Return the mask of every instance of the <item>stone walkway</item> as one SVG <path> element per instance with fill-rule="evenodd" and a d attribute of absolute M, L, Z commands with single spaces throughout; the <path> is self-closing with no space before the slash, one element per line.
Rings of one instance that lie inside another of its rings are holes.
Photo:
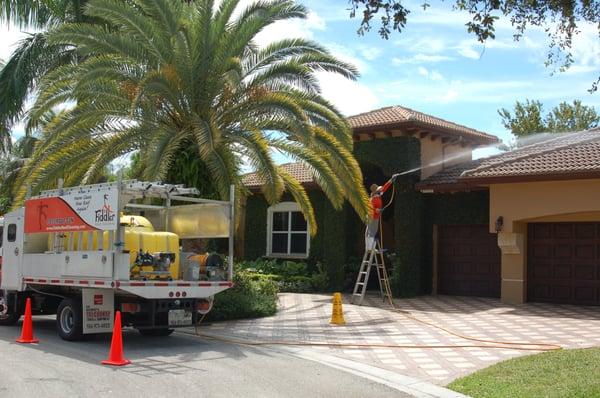
<path fill-rule="evenodd" d="M 249 340 L 270 341 L 286 341 L 405 345 L 446 345 L 452 347 L 438 348 L 379 348 L 305 347 L 310 350 L 314 350 L 372 365 L 443 386 L 456 378 L 509 358 L 533 353 L 537 351 L 522 351 L 506 345 L 502 348 L 472 347 L 478 345 L 488 345 L 459 338 L 439 329 L 418 322 L 396 311 L 376 297 L 367 297 L 362 306 L 348 304 L 348 297 L 344 297 L 345 326 L 333 326 L 329 324 L 332 308 L 330 295 L 292 294 L 280 294 L 279 311 L 275 316 L 251 320 L 228 321 L 201 325 L 199 331 L 206 334 Z M 436 324 L 460 334 L 486 340 L 542 343 L 554 343 L 566 348 L 600 346 L 600 307 L 587 307 L 533 303 L 515 306 L 503 304 L 494 299 L 441 296 L 424 296 L 412 299 L 395 300 L 396 308 L 408 311 L 418 319 Z"/>

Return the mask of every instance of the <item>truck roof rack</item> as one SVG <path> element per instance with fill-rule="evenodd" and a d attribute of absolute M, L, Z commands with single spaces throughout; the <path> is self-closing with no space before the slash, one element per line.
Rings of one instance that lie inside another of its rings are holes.
<path fill-rule="evenodd" d="M 102 191 L 114 189 L 120 189 L 121 193 L 130 195 L 134 198 L 141 197 L 152 197 L 163 198 L 189 196 L 187 195 L 199 196 L 199 191 L 195 188 L 187 188 L 181 184 L 166 184 L 156 181 L 150 182 L 134 180 L 126 180 L 119 182 L 112 182 L 80 186 L 41 191 L 37 196 L 31 197 L 31 199 L 40 198 L 44 198 L 61 196 L 67 193 L 77 192 L 83 194 L 95 191 Z"/>

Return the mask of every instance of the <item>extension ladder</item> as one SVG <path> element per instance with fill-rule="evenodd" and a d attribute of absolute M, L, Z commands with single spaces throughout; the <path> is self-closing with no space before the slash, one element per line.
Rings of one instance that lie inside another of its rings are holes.
<path fill-rule="evenodd" d="M 370 249 L 366 249 L 361 262 L 361 265 L 353 291 L 351 299 L 351 303 L 361 305 L 366 293 L 370 273 L 372 267 L 375 266 L 379 281 L 380 295 L 384 302 L 386 299 L 392 304 L 393 302 L 390 285 L 383 255 L 383 251 L 380 245 L 379 239 L 376 238 L 373 247 Z M 358 301 L 354 302 L 356 298 Z"/>

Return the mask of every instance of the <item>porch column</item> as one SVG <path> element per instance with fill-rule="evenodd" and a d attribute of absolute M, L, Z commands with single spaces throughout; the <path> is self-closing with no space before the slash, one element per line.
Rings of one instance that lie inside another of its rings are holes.
<path fill-rule="evenodd" d="M 498 244 L 501 250 L 501 302 L 508 304 L 521 304 L 525 302 L 527 298 L 526 269 L 526 224 L 522 223 L 514 223 L 512 232 L 498 232 Z"/>

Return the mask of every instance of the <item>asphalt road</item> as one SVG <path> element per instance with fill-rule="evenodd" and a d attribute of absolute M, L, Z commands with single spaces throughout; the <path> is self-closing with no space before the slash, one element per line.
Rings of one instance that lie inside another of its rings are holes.
<path fill-rule="evenodd" d="M 107 358 L 111 336 L 97 336 L 82 342 L 65 342 L 56 335 L 54 317 L 34 317 L 34 334 L 41 342 L 36 345 L 21 345 L 13 342 L 20 334 L 20 326 L 0 328 L 0 397 L 142 397 L 295 397 L 407 397 L 403 393 L 381 384 L 311 361 L 298 358 L 264 348 L 240 346 L 204 340 L 194 336 L 175 334 L 169 337 L 143 337 L 133 330 L 124 330 L 125 356 L 134 363 L 121 368 L 100 365 L 100 361 Z"/>

